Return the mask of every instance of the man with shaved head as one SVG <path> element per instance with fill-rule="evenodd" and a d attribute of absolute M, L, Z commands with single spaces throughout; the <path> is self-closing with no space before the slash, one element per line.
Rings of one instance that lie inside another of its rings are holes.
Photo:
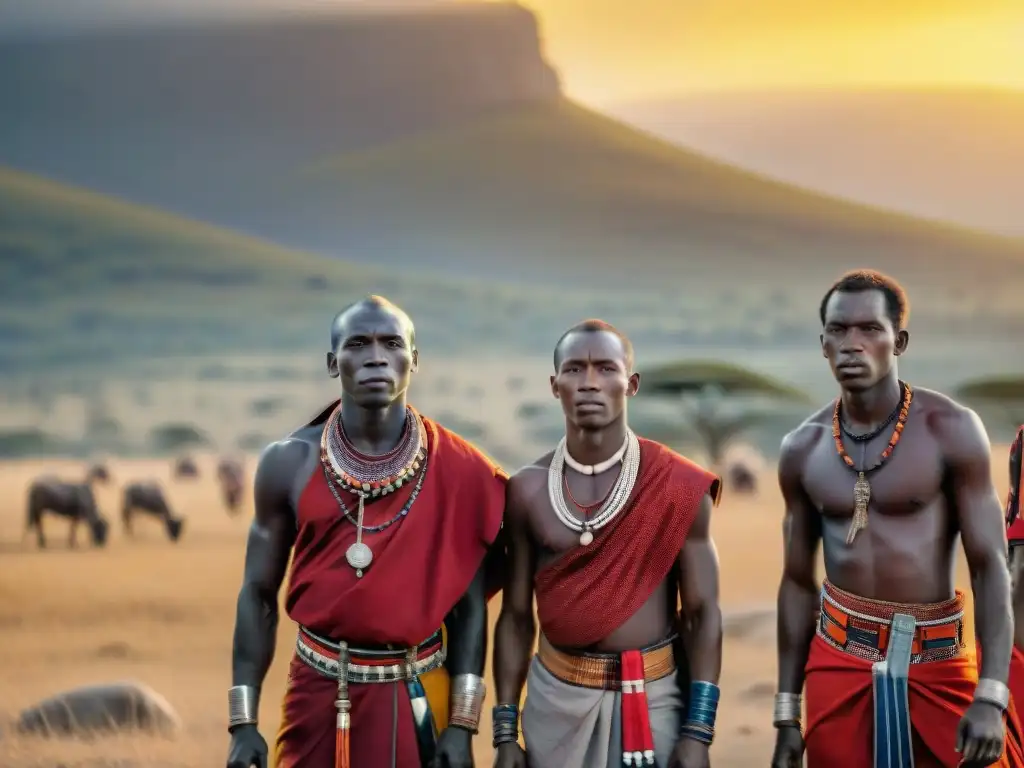
<path fill-rule="evenodd" d="M 563 405 L 566 434 L 555 449 L 509 478 L 506 507 L 507 569 L 493 661 L 498 705 L 493 710 L 493 726 L 498 768 L 611 768 L 624 765 L 669 768 L 707 768 L 715 724 L 721 656 L 721 617 L 719 605 L 717 556 L 710 532 L 710 517 L 721 487 L 717 477 L 660 444 L 637 437 L 627 426 L 626 405 L 639 388 L 632 345 L 624 334 L 601 320 L 588 320 L 569 329 L 555 345 L 551 392 Z M 525 752 L 519 746 L 519 704 L 524 684 L 528 689 L 521 720 Z M 534 596 L 541 630 L 536 656 L 531 659 L 535 641 Z"/>
<path fill-rule="evenodd" d="M 268 767 L 268 748 L 257 727 L 259 692 L 273 657 L 278 619 L 278 594 L 292 557 L 285 609 L 300 628 L 290 668 L 275 763 L 280 768 L 466 768 L 473 766 L 471 738 L 477 731 L 484 694 L 482 676 L 486 652 L 486 557 L 501 528 L 506 480 L 505 474 L 476 448 L 407 405 L 407 389 L 419 363 L 413 323 L 403 311 L 382 297 L 371 296 L 338 313 L 332 325 L 327 374 L 341 383 L 341 396 L 308 424 L 263 451 L 254 480 L 255 519 L 249 536 L 243 582 L 238 601 L 233 658 L 233 686 L 229 691 L 230 768 Z"/>

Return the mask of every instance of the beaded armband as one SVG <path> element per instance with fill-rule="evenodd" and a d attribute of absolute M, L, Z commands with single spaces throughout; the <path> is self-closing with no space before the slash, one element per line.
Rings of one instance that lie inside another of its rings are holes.
<path fill-rule="evenodd" d="M 492 711 L 493 735 L 492 746 L 496 749 L 500 744 L 518 742 L 519 736 L 519 707 L 515 704 L 500 704 L 493 707 Z"/>
<path fill-rule="evenodd" d="M 462 728 L 476 734 L 479 729 L 479 723 L 486 691 L 485 683 L 480 676 L 472 674 L 456 675 L 452 680 L 450 692 L 450 707 L 449 724 L 456 727 Z"/>
<path fill-rule="evenodd" d="M 705 681 L 693 681 L 690 685 L 688 709 L 686 719 L 681 729 L 681 736 L 709 745 L 713 742 L 715 733 L 715 725 L 720 694 L 720 688 L 713 683 Z"/>

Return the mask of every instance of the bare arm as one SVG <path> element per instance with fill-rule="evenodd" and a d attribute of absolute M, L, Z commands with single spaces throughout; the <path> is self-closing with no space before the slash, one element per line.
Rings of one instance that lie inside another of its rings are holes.
<path fill-rule="evenodd" d="M 287 441 L 270 445 L 261 457 L 254 480 L 255 517 L 248 536 L 242 587 L 238 596 L 232 660 L 233 686 L 245 685 L 260 689 L 274 655 L 278 622 L 278 595 L 285 576 L 295 534 L 295 519 L 290 500 L 291 485 L 306 448 L 300 443 Z"/>
<path fill-rule="evenodd" d="M 800 694 L 803 688 L 807 658 L 814 635 L 819 592 L 816 570 L 816 558 L 821 539 L 821 518 L 807 496 L 802 483 L 802 466 L 812 438 L 806 431 L 797 430 L 784 438 L 777 472 L 785 506 L 783 530 L 784 538 L 784 566 L 777 602 L 778 688 L 779 693 Z"/>
<path fill-rule="evenodd" d="M 445 665 L 451 677 L 463 674 L 483 675 L 487 649 L 487 631 L 486 581 L 487 565 L 486 560 L 478 570 L 467 591 L 445 619 L 447 633 L 448 653 Z"/>
<path fill-rule="evenodd" d="M 526 508 L 520 498 L 522 478 L 512 477 L 507 485 L 505 519 L 508 570 L 503 590 L 501 612 L 496 626 L 493 665 L 497 703 L 518 705 L 526 679 L 535 638 L 535 621 L 533 607 L 534 591 L 533 582 L 536 566 L 536 554 L 531 540 Z"/>
<path fill-rule="evenodd" d="M 1013 623 L 1006 533 L 1002 507 L 991 476 L 991 448 L 984 426 L 974 412 L 964 407 L 936 418 L 934 428 L 942 446 L 971 580 L 975 604 L 975 624 L 978 641 L 983 651 L 980 677 L 1006 683 L 1013 640 Z"/>
<path fill-rule="evenodd" d="M 692 525 L 679 558 L 681 572 L 680 593 L 683 613 L 688 627 L 687 648 L 689 659 L 691 680 L 718 683 L 721 671 L 722 651 L 722 618 L 719 600 L 719 566 L 716 547 L 710 533 L 710 522 L 714 504 L 710 495 L 703 498 L 697 517 Z"/>

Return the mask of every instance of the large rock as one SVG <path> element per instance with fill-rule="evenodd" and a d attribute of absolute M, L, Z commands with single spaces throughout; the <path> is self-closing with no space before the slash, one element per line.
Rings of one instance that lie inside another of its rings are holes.
<path fill-rule="evenodd" d="M 173 736 L 181 727 L 180 717 L 163 696 L 142 683 L 127 681 L 87 686 L 59 693 L 21 712 L 17 728 L 21 732 L 47 737 L 60 736 L 80 736 L 101 733 L 114 733 L 130 731 L 140 731 L 166 736 Z"/>

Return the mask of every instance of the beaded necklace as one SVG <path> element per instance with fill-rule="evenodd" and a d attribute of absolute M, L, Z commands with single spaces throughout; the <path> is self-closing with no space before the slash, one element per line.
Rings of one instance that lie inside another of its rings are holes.
<path fill-rule="evenodd" d="M 566 437 L 562 438 L 552 457 L 548 472 L 548 490 L 549 500 L 558 520 L 569 529 L 580 534 L 579 543 L 583 546 L 588 546 L 594 539 L 593 531 L 599 530 L 612 521 L 625 507 L 633 490 L 638 475 L 640 460 L 640 444 L 633 430 L 628 430 L 625 442 L 626 446 L 618 476 L 611 490 L 592 519 L 588 518 L 581 522 L 569 509 L 565 496 L 566 485 L 562 479 L 568 453 L 566 446 Z"/>
<path fill-rule="evenodd" d="M 897 423 L 886 447 L 882 452 L 878 461 L 872 466 L 858 470 L 853 459 L 847 453 L 843 445 L 842 436 L 843 432 L 841 418 L 841 398 L 837 398 L 834 409 L 832 434 L 839 457 L 850 469 L 858 473 L 858 478 L 854 486 L 854 514 L 846 539 L 847 546 L 852 544 L 858 532 L 868 526 L 868 507 L 871 496 L 871 486 L 866 476 L 882 467 L 892 455 L 905 427 L 913 397 L 912 387 L 901 380 L 902 397 L 898 412 Z"/>
<path fill-rule="evenodd" d="M 346 551 L 346 560 L 360 578 L 373 561 L 373 552 L 363 540 L 363 532 L 380 532 L 407 515 L 421 488 L 426 469 L 426 432 L 422 421 L 411 409 L 407 409 L 405 426 L 397 446 L 382 456 L 368 456 L 356 450 L 345 435 L 341 420 L 340 404 L 327 420 L 321 438 L 321 462 L 329 487 L 346 520 L 357 527 L 356 540 Z M 402 510 L 391 520 L 381 525 L 368 528 L 363 525 L 366 500 L 394 493 L 418 474 L 416 485 Z M 358 500 L 357 514 L 354 520 L 348 507 L 341 498 L 339 489 L 354 494 Z"/>

